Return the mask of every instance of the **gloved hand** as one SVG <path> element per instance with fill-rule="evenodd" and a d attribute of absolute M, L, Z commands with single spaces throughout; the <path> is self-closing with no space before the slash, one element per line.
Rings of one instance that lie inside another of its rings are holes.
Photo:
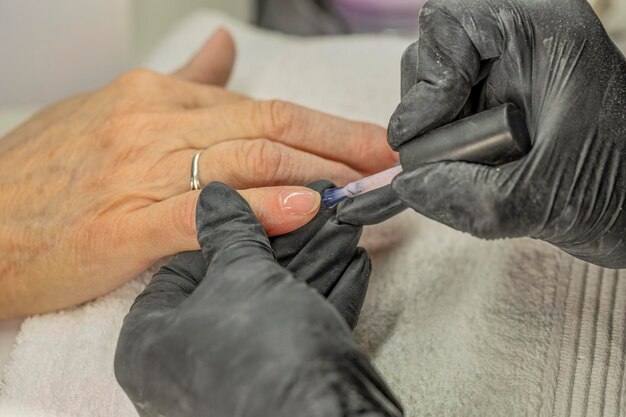
<path fill-rule="evenodd" d="M 362 416 L 402 416 L 401 407 L 363 353 L 352 340 L 349 327 L 331 304 L 277 262 L 268 238 L 246 202 L 233 190 L 222 184 L 212 183 L 202 191 L 198 205 L 197 218 L 198 237 L 207 268 L 197 261 L 197 253 L 180 254 L 157 274 L 135 302 L 124 322 L 117 348 L 115 363 L 115 375 L 142 417 L 166 415 L 170 417 L 207 416 Z M 343 282 L 360 281 L 369 274 L 369 262 L 365 253 L 357 251 L 349 260 L 336 288 Z M 282 256 L 292 265 L 300 254 L 293 253 Z M 320 257 L 328 255 L 323 248 Z M 305 251 L 309 244 L 301 244 Z"/>
<path fill-rule="evenodd" d="M 379 189 L 344 200 L 336 207 L 336 217 L 338 221 L 344 224 L 361 225 L 373 225 L 381 223 L 403 212 L 407 207 L 399 198 L 396 192 L 393 190 L 391 184 Z"/>
<path fill-rule="evenodd" d="M 316 217 L 306 225 L 288 234 L 271 238 L 270 242 L 278 262 L 292 272 L 298 281 L 304 282 L 324 296 L 336 308 L 352 329 L 355 327 L 365 298 L 371 272 L 371 265 L 366 252 L 357 246 L 362 232 L 362 226 L 337 222 L 336 210 L 327 208 L 322 204 Z M 319 192 L 336 185 L 328 181 L 318 181 L 307 186 Z M 362 266 L 357 269 L 348 267 L 355 263 L 357 258 Z"/>
<path fill-rule="evenodd" d="M 458 162 L 445 162 L 426 165 L 396 177 L 392 186 L 404 203 L 428 217 L 483 238 L 493 238 L 529 236 L 550 242 L 577 257 L 605 267 L 626 268 L 626 212 L 622 211 L 626 197 L 626 60 L 609 38 L 586 0 L 431 0 L 420 13 L 420 39 L 406 51 L 402 64 L 402 99 L 389 124 L 389 144 L 402 153 L 402 145 L 413 138 L 458 118 L 507 102 L 515 104 L 524 112 L 533 143 L 531 153 L 519 163 L 497 168 Z"/>

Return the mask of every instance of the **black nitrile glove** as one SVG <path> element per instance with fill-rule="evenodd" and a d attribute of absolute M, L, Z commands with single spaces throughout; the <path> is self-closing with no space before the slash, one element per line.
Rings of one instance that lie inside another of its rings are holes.
<path fill-rule="evenodd" d="M 379 189 L 351 198 L 345 200 L 337 206 L 336 218 L 342 223 L 356 225 L 373 225 L 381 223 L 403 212 L 407 207 L 400 199 L 395 191 L 389 185 Z"/>
<path fill-rule="evenodd" d="M 371 272 L 371 265 L 366 252 L 357 246 L 362 232 L 362 226 L 340 223 L 336 219 L 336 210 L 326 208 L 322 205 L 316 217 L 306 225 L 288 234 L 271 238 L 270 243 L 279 263 L 293 273 L 297 280 L 304 282 L 324 296 L 341 314 L 352 329 L 355 327 L 365 298 Z M 319 192 L 335 186 L 329 181 L 318 181 L 307 186 Z M 347 269 L 355 263 L 355 259 L 359 259 L 360 268 Z"/>
<path fill-rule="evenodd" d="M 181 254 L 159 272 L 135 302 L 124 322 L 118 343 L 115 362 L 116 377 L 142 417 L 236 416 L 267 417 L 320 416 L 402 416 L 401 407 L 363 353 L 352 340 L 349 327 L 335 309 L 316 291 L 309 287 L 277 262 L 268 238 L 246 202 L 233 190 L 223 184 L 212 183 L 201 192 L 197 215 L 198 237 L 208 269 L 196 261 L 198 253 Z M 370 265 L 365 252 L 356 252 L 342 275 L 358 280 Z"/>
<path fill-rule="evenodd" d="M 605 267 L 626 268 L 626 212 L 622 212 L 626 194 L 626 60 L 609 38 L 586 0 L 431 0 L 420 13 L 420 39 L 406 51 L 402 65 L 402 100 L 389 123 L 389 143 L 402 154 L 402 145 L 413 138 L 458 118 L 506 103 L 514 103 L 524 112 L 533 143 L 531 153 L 518 163 L 499 168 L 458 162 L 445 162 L 426 165 L 396 177 L 392 187 L 406 204 L 428 217 L 483 238 L 493 238 L 529 236 L 550 242 L 577 257 Z"/>

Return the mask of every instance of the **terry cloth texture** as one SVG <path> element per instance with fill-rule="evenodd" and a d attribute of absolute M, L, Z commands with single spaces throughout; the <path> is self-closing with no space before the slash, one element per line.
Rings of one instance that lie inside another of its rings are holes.
<path fill-rule="evenodd" d="M 367 230 L 363 241 L 373 255 L 374 270 L 369 293 L 355 337 L 369 351 L 375 363 L 404 404 L 407 416 L 626 416 L 625 356 L 626 352 L 626 273 L 592 267 L 540 242 L 525 240 L 483 242 L 408 212 L 385 224 Z M 342 116 L 386 124 L 399 99 L 399 61 L 410 40 L 388 36 L 361 36 L 346 38 L 300 39 L 257 31 L 209 12 L 192 16 L 163 44 L 148 66 L 167 72 L 182 64 L 218 25 L 232 29 L 239 46 L 239 59 L 231 87 L 253 97 L 286 99 Z M 43 416 L 136 417 L 136 412 L 116 383 L 112 369 L 114 351 L 121 322 L 133 300 L 151 276 L 150 271 L 119 290 L 78 308 L 25 320 L 0 392 L 0 417 Z"/>

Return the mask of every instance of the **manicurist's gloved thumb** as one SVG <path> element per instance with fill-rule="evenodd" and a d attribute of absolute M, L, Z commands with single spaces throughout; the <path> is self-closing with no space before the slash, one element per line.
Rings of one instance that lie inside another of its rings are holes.
<path fill-rule="evenodd" d="M 264 258 L 273 264 L 274 256 L 264 230 L 252 212 L 247 202 L 235 191 L 221 183 L 212 183 L 203 189 L 199 196 L 196 215 L 198 234 L 198 239 L 202 246 L 202 252 L 185 252 L 177 255 L 155 275 L 152 281 L 138 298 L 132 308 L 132 313 L 138 314 L 142 311 L 150 311 L 153 316 L 166 313 L 165 307 L 175 309 L 200 285 L 207 273 L 207 266 L 214 256 L 222 251 L 229 250 L 229 254 L 237 254 L 244 245 L 246 255 L 259 254 L 261 260 Z"/>
<path fill-rule="evenodd" d="M 249 255 L 253 255 L 259 259 L 265 258 L 274 262 L 275 257 L 271 248 L 268 237 L 246 201 L 234 190 L 223 184 L 215 182 L 206 186 L 202 191 L 198 201 L 196 215 L 196 222 L 198 237 L 202 253 L 209 265 L 215 256 L 221 252 L 238 253 L 244 252 Z"/>

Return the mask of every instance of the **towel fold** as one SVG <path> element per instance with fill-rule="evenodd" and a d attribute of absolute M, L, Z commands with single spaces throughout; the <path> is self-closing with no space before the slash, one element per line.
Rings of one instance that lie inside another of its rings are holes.
<path fill-rule="evenodd" d="M 374 269 L 369 293 L 355 337 L 368 350 L 378 368 L 405 405 L 407 416 L 597 416 L 618 417 L 626 415 L 626 382 L 624 367 L 626 359 L 626 273 L 594 267 L 577 260 L 546 244 L 526 239 L 494 242 L 480 241 L 408 212 L 384 225 L 368 229 L 363 240 L 373 256 Z M 360 36 L 345 38 L 301 39 L 263 32 L 212 13 L 198 13 L 186 21 L 168 38 L 148 64 L 161 72 L 175 69 L 220 25 L 232 29 L 238 44 L 239 57 L 231 88 L 258 98 L 281 98 L 340 115 L 386 124 L 399 99 L 399 61 L 410 40 L 389 36 Z M 136 413 L 114 379 L 113 356 L 122 318 L 151 275 L 150 270 L 121 289 L 83 306 L 62 312 L 29 318 L 24 322 L 0 394 L 0 416 L 91 417 L 136 417 Z"/>

